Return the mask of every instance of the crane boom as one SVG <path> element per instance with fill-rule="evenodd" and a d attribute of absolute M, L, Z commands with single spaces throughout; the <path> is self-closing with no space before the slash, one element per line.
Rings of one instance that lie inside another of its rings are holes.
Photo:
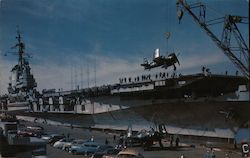
<path fill-rule="evenodd" d="M 222 36 L 223 40 L 219 40 L 219 39 L 208 27 L 208 25 L 213 25 L 211 24 L 206 23 L 205 16 L 205 5 L 204 5 L 200 3 L 196 3 L 192 5 L 188 5 L 187 3 L 182 0 L 178 0 L 177 3 L 177 9 L 181 6 L 185 9 L 194 20 L 207 34 L 216 44 L 233 63 L 242 73 L 245 76 L 249 79 L 249 49 L 246 44 L 236 24 L 237 23 L 241 22 L 244 17 L 228 15 L 223 18 L 224 20 L 224 28 Z M 236 40 L 238 45 L 237 49 L 233 49 L 230 45 L 231 34 L 232 32 Z M 244 55 L 242 56 L 246 59 L 246 64 L 244 64 L 241 60 L 241 59 L 236 56 L 237 51 L 238 51 Z M 200 15 L 198 16 L 190 9 L 195 8 L 196 8 L 199 7 L 200 9 Z M 179 10 L 178 14 L 179 18 L 179 20 L 182 18 L 183 14 L 183 10 Z M 216 24 L 220 22 L 215 22 Z"/>

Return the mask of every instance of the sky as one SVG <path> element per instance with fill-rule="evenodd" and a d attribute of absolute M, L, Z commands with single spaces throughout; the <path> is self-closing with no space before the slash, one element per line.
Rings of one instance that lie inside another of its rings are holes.
<path fill-rule="evenodd" d="M 237 69 L 231 62 L 206 34 L 193 20 L 186 12 L 180 23 L 177 18 L 176 7 L 176 0 L 128 0 L 124 1 L 108 0 L 0 0 L 0 94 L 7 93 L 7 87 L 11 69 L 17 62 L 17 56 L 10 53 L 16 51 L 10 48 L 16 43 L 16 32 L 18 24 L 22 36 L 26 46 L 25 52 L 31 54 L 32 58 L 29 59 L 32 71 L 38 84 L 37 90 L 56 88 L 54 89 L 62 88 L 66 91 L 77 86 L 84 87 L 100 85 L 117 83 L 120 77 L 136 77 L 137 75 L 160 72 L 172 72 L 173 68 L 163 69 L 159 68 L 149 71 L 145 71 L 140 65 L 145 57 L 149 59 L 152 59 L 155 48 L 160 48 L 161 55 L 166 55 L 174 51 L 178 54 L 180 66 L 177 66 L 177 72 L 182 74 L 199 73 L 202 66 L 210 68 L 211 72 L 220 74 L 227 71 L 233 75 Z M 199 0 L 207 5 L 207 18 L 211 19 L 223 16 L 229 14 L 248 16 L 249 8 L 249 2 L 245 0 Z M 239 26 L 243 34 L 243 38 L 249 43 L 249 34 L 248 25 Z M 220 38 L 222 31 L 222 24 L 211 28 L 215 33 Z M 165 32 L 171 32 L 170 38 L 166 39 Z M 199 1 L 197 0 L 187 0 L 190 4 Z M 5 52 L 9 55 L 4 56 Z"/>

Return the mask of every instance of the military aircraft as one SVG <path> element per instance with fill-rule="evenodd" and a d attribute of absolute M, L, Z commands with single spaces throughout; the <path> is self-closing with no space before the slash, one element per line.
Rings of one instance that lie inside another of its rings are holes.
<path fill-rule="evenodd" d="M 176 54 L 174 53 L 169 54 L 167 57 L 161 56 L 160 54 L 160 50 L 157 48 L 155 51 L 154 57 L 153 61 L 149 63 L 147 59 L 145 57 L 144 59 L 144 63 L 141 64 L 141 66 L 143 66 L 146 71 L 146 69 L 150 70 L 152 68 L 158 67 L 162 66 L 161 67 L 166 69 L 171 66 L 175 67 L 174 68 L 175 71 L 176 69 L 175 63 L 178 63 L 180 65 L 179 61 Z"/>
<path fill-rule="evenodd" d="M 149 129 L 151 130 L 146 130 L 144 129 L 138 132 L 134 133 L 132 131 L 132 127 L 130 126 L 128 127 L 127 132 L 126 140 L 128 144 L 128 145 L 133 146 L 138 145 L 144 147 L 149 147 L 153 145 L 155 141 L 156 142 L 159 142 L 160 147 L 163 147 L 161 140 L 168 135 L 167 134 L 166 128 L 164 124 L 159 124 L 158 129 L 159 130 L 155 130 L 154 128 Z"/>

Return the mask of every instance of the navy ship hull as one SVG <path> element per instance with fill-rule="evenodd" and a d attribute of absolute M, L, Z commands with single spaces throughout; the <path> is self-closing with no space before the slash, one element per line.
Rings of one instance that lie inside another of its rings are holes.
<path fill-rule="evenodd" d="M 153 123 L 163 123 L 168 125 L 186 128 L 190 128 L 208 130 L 212 130 L 216 128 L 228 128 L 230 129 L 234 127 L 247 127 L 249 120 L 249 101 L 186 101 L 180 100 L 166 103 L 153 103 L 148 105 L 138 106 L 132 107 L 125 109 L 93 114 L 78 114 L 74 113 L 54 112 L 16 112 L 16 116 L 17 115 L 31 116 L 35 118 L 44 118 L 44 119 L 56 121 L 64 123 L 79 125 L 87 127 L 98 125 L 128 126 L 130 124 L 140 124 L 145 126 L 149 126 Z"/>

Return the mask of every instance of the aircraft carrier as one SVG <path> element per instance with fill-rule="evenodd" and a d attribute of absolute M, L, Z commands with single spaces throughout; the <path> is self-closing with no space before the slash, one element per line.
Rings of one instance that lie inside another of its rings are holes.
<path fill-rule="evenodd" d="M 42 118 L 66 123 L 79 125 L 87 127 L 101 128 L 125 129 L 129 125 L 133 125 L 135 129 L 140 129 L 149 127 L 155 124 L 165 124 L 172 133 L 178 132 L 179 134 L 188 135 L 186 130 L 189 129 L 189 134 L 214 137 L 233 137 L 234 132 L 228 132 L 228 130 L 243 128 L 247 128 L 249 124 L 249 83 L 247 78 L 237 74 L 233 75 L 212 74 L 208 71 L 204 69 L 199 73 L 186 75 L 169 74 L 165 72 L 153 75 L 145 75 L 137 76 L 133 78 L 121 79 L 119 83 L 111 85 L 68 91 L 43 90 L 40 94 L 35 88 L 36 83 L 31 71 L 27 58 L 25 58 L 24 45 L 19 32 L 18 33 L 16 46 L 19 52 L 18 64 L 14 66 L 11 72 L 11 81 L 8 88 L 9 92 L 8 97 L 2 97 L 2 110 L 7 108 L 10 112 L 13 109 L 18 110 L 17 115 L 31 116 L 35 118 Z"/>

